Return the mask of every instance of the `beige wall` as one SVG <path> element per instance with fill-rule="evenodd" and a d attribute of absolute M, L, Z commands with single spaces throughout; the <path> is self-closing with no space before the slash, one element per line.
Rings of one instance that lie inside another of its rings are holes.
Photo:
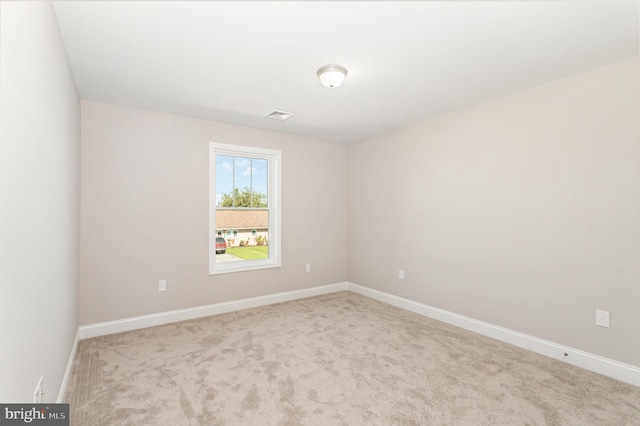
<path fill-rule="evenodd" d="M 640 116 L 639 59 L 635 59 L 406 127 L 350 146 L 349 235 L 349 281 L 367 286 L 453 312 L 640 367 Z M 595 309 L 611 311 L 611 329 L 595 327 Z M 398 268 L 405 269 L 406 280 L 398 281 Z"/>
<path fill-rule="evenodd" d="M 79 204 L 80 104 L 51 2 L 0 2 L 0 291 L 0 402 L 31 402 L 40 377 L 44 378 L 44 402 L 56 402 L 78 326 L 78 290 Z"/>
<path fill-rule="evenodd" d="M 83 100 L 82 105 L 80 323 L 88 324 L 342 282 L 347 279 L 347 145 L 238 126 L 176 116 Z M 208 271 L 208 160 L 210 141 L 278 149 L 282 150 L 282 268 L 209 276 Z M 158 292 L 159 279 L 168 279 L 168 291 Z M 305 263 L 312 263 L 312 273 L 305 273 Z"/>

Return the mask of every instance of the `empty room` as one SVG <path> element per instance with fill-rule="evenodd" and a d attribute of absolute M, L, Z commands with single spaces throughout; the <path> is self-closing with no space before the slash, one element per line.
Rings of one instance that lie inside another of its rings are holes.
<path fill-rule="evenodd" d="M 0 1 L 0 424 L 38 424 L 40 414 L 56 409 L 72 425 L 640 425 L 640 1 L 509 1 L 52 1 Z"/>

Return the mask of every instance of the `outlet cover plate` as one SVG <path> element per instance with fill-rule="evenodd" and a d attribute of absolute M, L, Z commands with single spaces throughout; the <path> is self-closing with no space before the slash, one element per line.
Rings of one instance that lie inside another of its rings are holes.
<path fill-rule="evenodd" d="M 603 327 L 609 328 L 610 326 L 610 313 L 607 311 L 600 310 L 596 310 L 596 325 Z"/>

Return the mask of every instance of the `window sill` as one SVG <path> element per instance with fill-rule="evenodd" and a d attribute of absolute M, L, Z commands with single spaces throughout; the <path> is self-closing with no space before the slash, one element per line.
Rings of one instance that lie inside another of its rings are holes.
<path fill-rule="evenodd" d="M 268 261 L 260 260 L 256 261 L 246 260 L 242 261 L 216 264 L 209 272 L 209 275 L 215 275 L 229 273 L 249 271 L 281 267 L 281 263 L 278 261 Z"/>

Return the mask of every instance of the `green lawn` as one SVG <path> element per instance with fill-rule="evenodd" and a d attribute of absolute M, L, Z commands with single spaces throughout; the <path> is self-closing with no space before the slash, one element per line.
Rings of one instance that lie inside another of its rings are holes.
<path fill-rule="evenodd" d="M 247 260 L 260 259 L 264 259 L 268 258 L 268 246 L 252 246 L 248 247 L 233 247 L 227 249 L 227 253 L 241 258 Z"/>

